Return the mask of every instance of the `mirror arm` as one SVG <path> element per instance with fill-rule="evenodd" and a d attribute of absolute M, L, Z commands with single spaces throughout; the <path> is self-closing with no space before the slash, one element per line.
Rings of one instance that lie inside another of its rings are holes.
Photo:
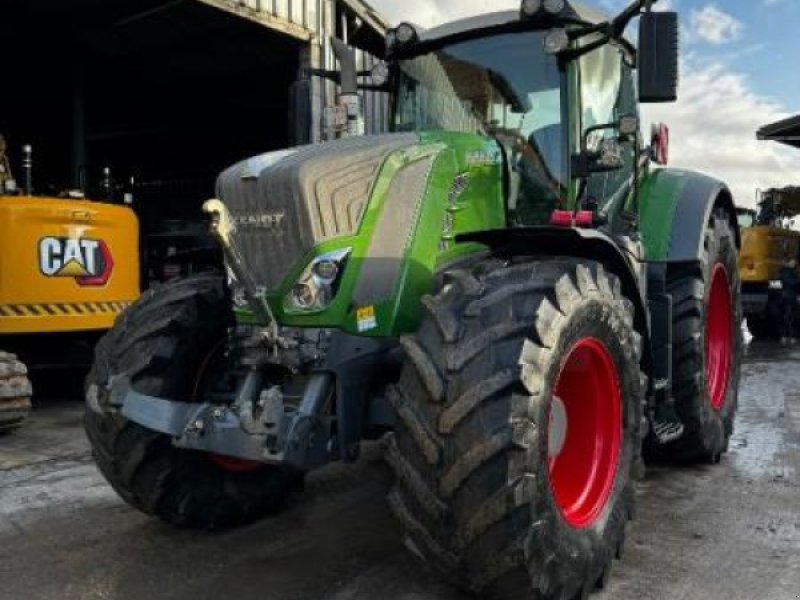
<path fill-rule="evenodd" d="M 358 83 L 358 89 L 363 91 L 386 92 L 390 92 L 392 87 L 388 84 L 380 85 L 368 84 L 364 84 Z"/>
<path fill-rule="evenodd" d="M 304 73 L 309 77 L 318 77 L 326 79 L 336 83 L 341 83 L 341 73 L 338 71 L 320 69 L 312 68 L 305 68 Z"/>
<path fill-rule="evenodd" d="M 633 212 L 636 216 L 637 222 L 640 217 L 639 211 L 640 205 L 640 187 L 641 175 L 640 171 L 641 153 L 641 146 L 640 133 L 638 129 L 634 135 L 634 162 L 633 185 Z"/>
<path fill-rule="evenodd" d="M 608 123 L 604 124 L 600 124 L 589 127 L 584 131 L 581 142 L 581 147 L 582 151 L 587 151 L 587 146 L 588 138 L 590 134 L 596 132 L 594 131 L 599 131 L 611 129 L 615 129 L 617 127 L 617 123 Z"/>
<path fill-rule="evenodd" d="M 612 20 L 611 25 L 613 33 L 613 37 L 617 38 L 621 38 L 625 30 L 631 21 L 641 13 L 643 8 L 647 12 L 651 12 L 653 4 L 659 0 L 635 0 L 632 4 L 627 7 L 623 12 Z"/>

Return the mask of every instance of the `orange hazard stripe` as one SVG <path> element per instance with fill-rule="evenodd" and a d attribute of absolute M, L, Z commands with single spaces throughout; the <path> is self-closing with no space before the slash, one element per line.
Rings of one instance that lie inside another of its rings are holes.
<path fill-rule="evenodd" d="M 101 313 L 120 313 L 130 306 L 131 302 L 98 302 L 92 303 L 48 304 L 14 304 L 0 305 L 0 317 L 36 317 L 86 315 Z"/>

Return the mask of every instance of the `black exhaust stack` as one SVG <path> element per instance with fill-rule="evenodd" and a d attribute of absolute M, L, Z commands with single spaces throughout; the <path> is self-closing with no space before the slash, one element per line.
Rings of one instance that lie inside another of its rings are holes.
<path fill-rule="evenodd" d="M 32 166 L 32 146 L 28 144 L 24 145 L 22 150 L 23 156 L 23 164 L 24 192 L 26 196 L 33 196 Z"/>

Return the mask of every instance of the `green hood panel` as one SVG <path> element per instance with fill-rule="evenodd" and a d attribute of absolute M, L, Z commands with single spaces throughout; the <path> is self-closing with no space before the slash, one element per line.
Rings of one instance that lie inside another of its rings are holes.
<path fill-rule="evenodd" d="M 391 153 L 384 161 L 375 180 L 357 234 L 327 240 L 317 246 L 292 268 L 280 286 L 267 298 L 282 326 L 338 328 L 348 333 L 374 337 L 396 336 L 416 329 L 420 320 L 420 298 L 432 290 L 434 274 L 445 265 L 484 248 L 475 244 L 455 244 L 455 235 L 474 231 L 506 227 L 501 150 L 494 141 L 476 135 L 449 133 L 427 133 L 421 135 L 419 143 Z M 311 314 L 287 309 L 284 301 L 308 264 L 317 256 L 343 248 L 352 249 L 335 298 L 327 309 Z"/>

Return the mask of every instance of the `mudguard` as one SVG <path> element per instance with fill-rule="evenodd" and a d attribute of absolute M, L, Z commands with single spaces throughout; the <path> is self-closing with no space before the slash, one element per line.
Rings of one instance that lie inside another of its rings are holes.
<path fill-rule="evenodd" d="M 627 256 L 616 242 L 602 232 L 592 229 L 548 227 L 529 227 L 482 231 L 457 236 L 457 242 L 473 242 L 487 245 L 493 254 L 502 257 L 549 255 L 566 256 L 602 262 L 607 270 L 615 274 L 620 279 L 623 293 L 635 304 L 635 325 L 638 332 L 643 332 L 645 353 L 643 363 L 648 367 L 652 362 L 652 356 L 649 351 L 650 346 L 649 333 L 650 329 L 645 297 L 645 265 L 637 262 Z"/>
<path fill-rule="evenodd" d="M 642 237 L 646 247 L 648 261 L 679 262 L 696 261 L 701 255 L 705 229 L 715 208 L 721 207 L 727 210 L 732 227 L 735 232 L 737 249 L 741 247 L 741 239 L 732 195 L 728 187 L 720 181 L 706 175 L 690 171 L 675 169 L 660 169 L 650 173 L 642 183 L 640 195 Z"/>

